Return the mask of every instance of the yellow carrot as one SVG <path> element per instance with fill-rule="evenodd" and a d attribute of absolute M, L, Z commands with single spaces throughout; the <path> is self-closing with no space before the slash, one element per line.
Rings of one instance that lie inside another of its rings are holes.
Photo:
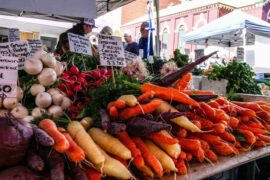
<path fill-rule="evenodd" d="M 86 130 L 92 126 L 94 122 L 92 118 L 90 117 L 86 117 L 84 118 L 80 121 L 80 122 L 84 128 Z"/>
<path fill-rule="evenodd" d="M 141 167 L 137 167 L 137 168 L 148 176 L 152 178 L 154 178 L 154 174 L 152 170 L 151 171 L 151 167 L 150 169 L 147 165 L 145 165 Z"/>
<path fill-rule="evenodd" d="M 103 165 L 101 164 L 96 166 L 99 170 L 100 171 L 105 174 L 109 176 L 112 176 L 117 178 L 126 179 L 131 179 L 132 175 L 126 167 L 119 161 L 111 157 L 104 151 L 98 146 L 97 146 L 100 151 L 105 158 L 105 161 Z"/>
<path fill-rule="evenodd" d="M 170 155 L 172 157 L 176 159 L 177 159 L 181 152 L 181 149 L 179 144 L 178 143 L 170 145 L 168 144 L 162 143 L 155 141 L 154 142 Z M 165 136 L 171 138 L 173 138 L 167 131 L 163 130 L 159 132 L 161 133 Z"/>
<path fill-rule="evenodd" d="M 109 134 L 105 133 L 105 132 L 98 128 L 91 128 L 88 132 L 93 139 L 95 143 L 96 143 L 103 149 L 108 153 L 112 154 L 124 159 L 131 159 L 131 153 L 128 148 L 125 147 L 118 139 L 114 137 Z"/>
<path fill-rule="evenodd" d="M 149 140 L 144 140 L 145 144 L 149 150 L 160 162 L 163 168 L 168 170 L 171 171 L 176 171 L 177 173 L 177 168 L 176 168 L 174 163 L 172 159 L 163 151 L 152 142 Z"/>
<path fill-rule="evenodd" d="M 138 104 L 137 98 L 133 95 L 122 95 L 122 96 L 117 99 L 119 100 L 123 100 L 128 106 L 132 107 Z"/>
<path fill-rule="evenodd" d="M 77 121 L 71 121 L 73 122 L 69 123 L 67 130 L 74 141 L 82 148 L 85 153 L 87 158 L 93 163 L 97 165 L 98 164 L 103 164 L 105 160 L 105 158 L 100 151 L 97 146 L 92 139 L 87 133 L 82 125 Z"/>
<path fill-rule="evenodd" d="M 191 131 L 192 132 L 201 132 L 201 130 L 195 125 L 191 122 L 184 116 L 182 116 L 169 120 L 172 122 L 178 125 L 179 126 Z M 163 105 L 162 103 L 159 107 L 156 108 L 156 112 L 161 113 L 170 112 L 168 111 L 173 112 L 180 112 L 177 110 L 169 104 L 167 102 L 163 101 Z"/>

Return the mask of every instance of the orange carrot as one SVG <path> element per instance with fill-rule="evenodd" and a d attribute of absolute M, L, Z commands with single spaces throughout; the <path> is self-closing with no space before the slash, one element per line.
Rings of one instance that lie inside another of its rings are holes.
<path fill-rule="evenodd" d="M 101 174 L 95 170 L 92 170 L 94 169 L 87 167 L 89 166 L 84 166 L 85 172 L 89 180 L 101 180 Z"/>
<path fill-rule="evenodd" d="M 140 102 L 141 102 L 150 97 L 151 98 L 153 98 L 156 93 L 153 91 L 148 91 L 144 93 L 136 99 Z"/>
<path fill-rule="evenodd" d="M 251 117 L 255 117 L 256 115 L 255 111 L 254 111 L 250 109 L 244 108 L 232 103 L 230 104 L 233 105 L 235 109 L 238 114 L 245 115 Z"/>
<path fill-rule="evenodd" d="M 261 109 L 269 113 L 270 113 L 270 107 L 266 105 L 260 105 Z"/>
<path fill-rule="evenodd" d="M 220 123 L 216 123 L 215 125 L 214 123 L 214 131 L 219 134 L 224 133 L 225 132 L 225 128 L 226 128 L 224 124 Z"/>
<path fill-rule="evenodd" d="M 192 155 L 195 157 L 196 157 L 197 160 L 202 163 L 203 162 L 205 158 L 205 154 L 203 153 L 205 153 L 203 149 L 200 147 L 199 149 L 191 151 Z"/>
<path fill-rule="evenodd" d="M 127 108 L 121 112 L 119 118 L 120 116 L 120 120 L 126 120 L 130 118 L 135 117 L 138 115 L 146 113 L 151 113 L 159 106 L 164 102 L 160 100 L 152 100 L 152 101 L 146 104 L 138 105 L 137 105 L 134 107 Z"/>
<path fill-rule="evenodd" d="M 141 152 L 136 146 L 132 139 L 128 136 L 127 132 L 124 131 L 122 132 L 121 133 L 117 135 L 117 137 L 131 152 L 132 158 L 133 156 L 134 161 L 133 161 L 135 166 L 138 167 L 143 167 L 145 165 L 144 160 L 142 156 Z"/>
<path fill-rule="evenodd" d="M 263 141 L 259 140 L 255 140 L 257 141 L 253 144 L 255 147 L 264 147 L 268 145 Z"/>
<path fill-rule="evenodd" d="M 208 91 L 194 90 L 181 90 L 181 92 L 186 94 L 189 95 L 212 95 L 215 93 L 212 91 Z"/>
<path fill-rule="evenodd" d="M 254 144 L 256 142 L 256 138 L 254 134 L 250 131 L 249 130 L 236 128 L 237 131 L 238 129 L 238 131 L 246 136 L 246 142 L 249 144 Z"/>
<path fill-rule="evenodd" d="M 209 129 L 213 127 L 213 122 L 212 122 L 209 120 L 199 116 L 191 112 L 186 112 L 185 115 L 188 119 L 192 120 L 196 120 L 200 121 L 202 129 Z"/>
<path fill-rule="evenodd" d="M 66 152 L 69 148 L 69 143 L 68 141 L 63 134 L 58 131 L 57 128 L 56 124 L 51 120 L 49 119 L 44 119 L 39 123 L 39 127 L 45 131 L 54 139 L 55 143 L 54 147 L 56 151 L 57 151 L 61 153 Z"/>
<path fill-rule="evenodd" d="M 110 113 L 109 111 L 110 115 L 110 117 L 114 118 L 112 119 L 117 119 L 119 115 L 118 112 L 117 108 L 114 106 L 113 105 L 110 109 Z"/>
<path fill-rule="evenodd" d="M 229 104 L 228 100 L 224 97 L 220 97 L 215 101 L 222 106 L 228 104 Z"/>
<path fill-rule="evenodd" d="M 201 146 L 204 151 L 208 151 L 210 148 L 209 144 L 204 140 L 203 140 L 198 137 L 194 135 L 189 135 L 188 137 L 191 139 L 195 139 L 200 141 Z"/>
<path fill-rule="evenodd" d="M 187 135 L 187 130 L 185 129 L 181 129 L 177 132 L 177 136 L 181 138 L 185 138 Z"/>
<path fill-rule="evenodd" d="M 207 104 L 212 107 L 215 108 L 219 108 L 219 104 L 215 101 L 210 101 L 212 102 L 208 102 Z"/>
<path fill-rule="evenodd" d="M 187 161 L 191 161 L 193 158 L 192 154 L 190 153 L 186 153 L 186 157 Z"/>
<path fill-rule="evenodd" d="M 226 156 L 234 153 L 234 149 L 228 144 L 224 142 L 220 142 L 213 144 L 213 146 L 212 146 L 214 151 L 219 154 L 222 155 Z"/>
<path fill-rule="evenodd" d="M 229 117 L 223 110 L 219 109 L 215 109 L 215 115 L 214 119 L 228 121 L 229 119 Z"/>
<path fill-rule="evenodd" d="M 162 99 L 169 100 L 177 101 L 182 103 L 187 104 L 194 106 L 198 106 L 198 103 L 194 100 L 190 98 L 190 97 L 183 93 L 178 91 L 178 90 L 172 88 L 162 87 L 148 83 L 146 83 L 142 85 L 141 90 L 143 93 L 149 91 L 153 91 L 157 94 L 155 96 Z"/>
<path fill-rule="evenodd" d="M 263 126 L 264 126 L 266 130 L 270 131 L 270 124 L 264 123 Z"/>
<path fill-rule="evenodd" d="M 258 139 L 259 139 L 268 143 L 270 143 L 270 137 L 265 135 L 259 134 L 257 134 Z"/>
<path fill-rule="evenodd" d="M 199 102 L 200 106 L 204 111 L 207 116 L 211 118 L 214 118 L 216 114 L 216 111 L 210 106 L 204 102 L 200 102 L 200 104 Z"/>
<path fill-rule="evenodd" d="M 121 100 L 117 100 L 117 101 L 110 102 L 107 106 L 107 110 L 110 110 L 111 107 L 114 106 L 118 108 L 118 109 L 122 109 L 126 107 L 126 105 L 125 101 Z"/>
<path fill-rule="evenodd" d="M 158 133 L 154 133 L 154 134 L 147 135 L 147 138 L 154 140 L 154 141 L 162 143 L 171 145 L 174 144 L 178 143 L 178 140 L 177 139 L 168 137 L 159 132 Z"/>
<path fill-rule="evenodd" d="M 239 151 L 234 144 L 230 143 L 228 143 L 229 145 L 233 150 L 235 155 L 239 155 L 241 153 Z"/>
<path fill-rule="evenodd" d="M 75 143 L 71 137 L 64 128 L 62 128 L 58 127 L 58 129 L 65 137 L 69 143 L 69 148 L 66 152 L 67 156 L 69 157 L 71 161 L 77 163 L 83 161 L 85 158 L 85 154 L 83 150 Z"/>
<path fill-rule="evenodd" d="M 200 121 L 195 120 L 191 122 L 198 127 L 200 130 L 202 127 Z"/>
<path fill-rule="evenodd" d="M 260 105 L 263 105 L 270 106 L 270 103 L 265 102 L 261 101 L 254 101 L 254 103 L 256 103 Z"/>
<path fill-rule="evenodd" d="M 249 116 L 242 116 L 241 119 L 242 122 L 248 122 L 249 120 Z"/>
<path fill-rule="evenodd" d="M 239 122 L 239 120 L 238 119 L 234 117 L 230 117 L 230 118 L 228 122 L 229 126 L 233 128 L 238 126 Z"/>
<path fill-rule="evenodd" d="M 221 109 L 231 116 L 236 116 L 237 114 L 237 112 L 234 106 L 230 104 L 227 104 L 220 107 L 220 109 Z"/>
<path fill-rule="evenodd" d="M 186 153 L 183 151 L 182 150 L 178 158 L 179 159 L 186 159 Z"/>
<path fill-rule="evenodd" d="M 205 152 L 205 156 L 212 162 L 216 162 L 218 157 L 217 156 L 212 150 L 209 150 Z"/>
<path fill-rule="evenodd" d="M 230 133 L 226 131 L 224 133 L 220 133 L 218 134 L 223 140 L 231 142 L 235 142 L 236 140 L 234 136 Z"/>
<path fill-rule="evenodd" d="M 265 128 L 263 124 L 257 119 L 259 118 L 251 118 L 251 123 L 255 123 L 256 124 L 256 128 L 263 128 L 264 129 Z M 252 126 L 251 125 L 251 127 L 252 127 Z"/>
<path fill-rule="evenodd" d="M 260 105 L 256 104 L 258 103 L 250 102 L 240 102 L 232 101 L 232 103 L 242 107 L 245 108 L 251 109 L 252 110 L 257 111 L 261 110 Z"/>
<path fill-rule="evenodd" d="M 187 168 L 185 164 L 184 159 L 178 159 L 177 163 L 175 164 L 177 169 L 178 169 L 178 173 L 181 175 L 183 175 L 187 173 Z"/>
<path fill-rule="evenodd" d="M 268 134 L 270 133 L 266 130 L 261 129 L 259 128 L 255 128 L 249 127 L 245 125 L 238 125 L 236 128 L 248 130 L 255 134 Z"/>
<path fill-rule="evenodd" d="M 179 141 L 180 146 L 181 144 L 181 148 L 187 151 L 193 151 L 198 150 L 201 146 L 200 141 L 195 139 L 190 139 L 180 138 Z"/>
<path fill-rule="evenodd" d="M 269 122 L 270 122 L 270 113 L 269 113 L 265 111 L 257 111 L 256 114 L 256 116 L 260 117 L 261 119 L 266 121 Z"/>
<path fill-rule="evenodd" d="M 142 153 L 143 156 L 145 160 L 153 169 L 157 174 L 160 177 L 164 176 L 163 175 L 163 169 L 161 164 L 155 156 L 149 151 L 147 147 L 144 143 L 141 138 L 137 137 L 134 137 L 133 140 L 138 148 L 139 148 Z"/>
<path fill-rule="evenodd" d="M 182 78 L 181 78 L 177 80 L 174 86 L 175 89 L 180 90 L 185 90 L 191 80 L 192 76 L 192 74 L 190 73 L 185 74 Z"/>
<path fill-rule="evenodd" d="M 220 142 L 221 138 L 218 136 L 210 134 L 204 133 L 195 133 L 196 136 L 199 137 L 204 140 L 211 145 L 215 144 Z"/>

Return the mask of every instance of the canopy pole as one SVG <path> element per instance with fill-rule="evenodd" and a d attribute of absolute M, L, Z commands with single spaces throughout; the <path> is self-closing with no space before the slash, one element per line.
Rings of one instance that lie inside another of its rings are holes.
<path fill-rule="evenodd" d="M 160 56 L 160 45 L 159 36 L 160 38 L 159 33 L 160 33 L 159 20 L 159 0 L 155 0 L 156 12 L 156 27 L 157 25 L 156 30 L 157 35 L 156 46 L 156 52 L 157 54 L 155 55 Z"/>
<path fill-rule="evenodd" d="M 243 61 L 244 60 L 245 63 L 246 61 L 246 35 L 247 31 L 245 27 L 243 30 L 243 47 L 244 57 Z"/>

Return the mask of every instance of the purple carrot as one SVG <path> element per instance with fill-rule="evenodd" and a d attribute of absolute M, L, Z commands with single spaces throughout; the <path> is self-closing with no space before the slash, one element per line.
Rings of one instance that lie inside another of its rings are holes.
<path fill-rule="evenodd" d="M 109 129 L 108 130 L 109 133 L 112 134 L 116 135 L 121 133 L 122 132 L 126 130 L 126 124 L 122 123 L 118 123 L 115 122 L 111 123 L 111 128 Z"/>
<path fill-rule="evenodd" d="M 27 157 L 26 156 L 27 161 L 27 165 L 32 169 L 38 171 L 42 171 L 44 167 L 44 162 L 40 156 L 36 154 L 34 150 L 28 150 Z"/>
<path fill-rule="evenodd" d="M 100 109 L 99 113 L 101 118 L 101 123 L 102 129 L 106 131 L 110 128 L 111 124 L 111 123 L 109 115 L 105 109 Z"/>
<path fill-rule="evenodd" d="M 175 108 L 180 112 L 186 112 L 191 110 L 190 106 L 189 105 L 180 103 L 181 104 L 176 105 Z"/>
<path fill-rule="evenodd" d="M 199 102 L 205 101 L 209 101 L 210 100 L 218 97 L 218 95 L 213 94 L 211 95 L 189 95 L 189 97 Z"/>
<path fill-rule="evenodd" d="M 36 125 L 32 124 L 31 125 L 34 132 L 36 142 L 41 145 L 44 146 L 52 146 L 54 145 L 54 141 L 52 137 L 51 137 L 43 130 L 37 127 Z"/>
<path fill-rule="evenodd" d="M 164 113 L 160 113 L 157 117 L 157 121 L 168 121 L 175 118 L 182 116 L 186 113 L 182 112 L 166 112 Z"/>
<path fill-rule="evenodd" d="M 217 53 L 217 51 L 216 51 L 212 53 L 199 59 L 194 62 L 191 63 L 176 71 L 171 73 L 164 77 L 159 80 L 158 84 L 162 86 L 169 86 L 171 85 L 180 78 L 186 74 L 192 71 L 195 67 L 209 58 L 213 55 Z"/>
<path fill-rule="evenodd" d="M 127 131 L 129 135 L 134 136 L 144 136 L 158 132 L 162 130 L 166 130 L 170 131 L 172 127 L 171 125 L 167 124 L 165 124 L 153 121 L 147 120 L 144 118 L 140 117 L 136 117 L 134 118 L 133 118 L 127 122 Z"/>

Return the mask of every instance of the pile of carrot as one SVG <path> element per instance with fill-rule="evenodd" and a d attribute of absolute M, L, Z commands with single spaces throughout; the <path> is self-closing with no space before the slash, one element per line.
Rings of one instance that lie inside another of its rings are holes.
<path fill-rule="evenodd" d="M 212 91 L 186 90 L 191 79 L 191 73 L 183 75 L 172 87 L 163 87 L 148 83 L 143 84 L 141 87 L 142 94 L 136 98 L 134 95 L 124 95 L 112 102 L 108 103 L 107 108 L 101 111 L 101 123 L 97 123 L 87 126 L 83 126 L 80 122 L 74 121 L 70 123 L 67 129 L 57 128 L 53 120 L 45 119 L 38 126 L 48 133 L 54 140 L 54 149 L 60 153 L 65 153 L 71 161 L 76 163 L 93 164 L 84 168 L 89 179 L 100 179 L 102 174 L 108 176 L 112 176 L 122 179 L 131 179 L 133 176 L 129 169 L 131 162 L 143 176 L 153 177 L 161 177 L 171 172 L 176 172 L 181 175 L 188 173 L 188 163 L 195 161 L 202 163 L 207 162 L 216 163 L 219 156 L 238 155 L 241 151 L 245 151 L 257 147 L 263 147 L 270 143 L 270 104 L 263 102 L 242 102 L 228 101 L 225 97 L 212 98 L 217 97 Z M 185 104 L 189 107 L 185 112 L 180 112 L 170 104 L 174 102 Z"/>

